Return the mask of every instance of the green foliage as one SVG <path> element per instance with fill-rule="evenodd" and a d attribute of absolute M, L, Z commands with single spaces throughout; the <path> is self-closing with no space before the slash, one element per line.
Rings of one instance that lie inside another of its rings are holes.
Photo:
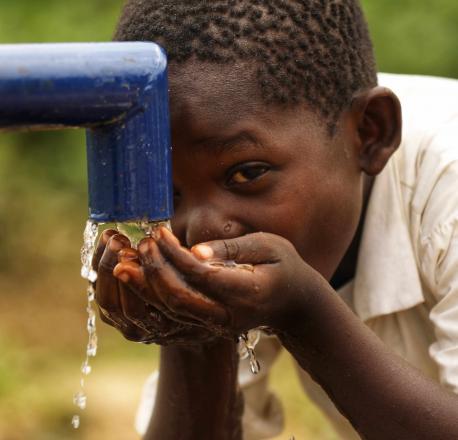
<path fill-rule="evenodd" d="M 374 44 L 380 70 L 385 72 L 436 75 L 458 78 L 458 2 L 454 0 L 437 0 L 433 2 L 426 0 L 361 0 L 365 10 Z"/>
<path fill-rule="evenodd" d="M 107 41 L 111 39 L 115 23 L 120 11 L 122 0 L 82 0 L 75 2 L 68 2 L 60 0 L 5 0 L 0 5 L 0 43 L 60 42 L 95 41 Z"/>

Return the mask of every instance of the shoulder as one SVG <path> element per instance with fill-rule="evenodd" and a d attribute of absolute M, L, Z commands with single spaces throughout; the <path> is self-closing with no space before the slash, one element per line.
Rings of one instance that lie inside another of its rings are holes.
<path fill-rule="evenodd" d="M 398 97 L 401 103 L 403 124 L 401 146 L 397 155 L 398 160 L 404 160 L 407 166 L 411 164 L 416 166 L 418 170 L 423 158 L 428 159 L 429 155 L 435 156 L 440 155 L 446 160 L 454 160 L 458 158 L 458 148 L 456 148 L 458 129 L 458 80 L 428 76 L 388 74 L 379 74 L 380 85 L 390 88 Z"/>
<path fill-rule="evenodd" d="M 381 74 L 379 78 L 381 85 L 389 87 L 398 95 L 403 111 L 403 134 L 401 146 L 387 167 L 397 184 L 410 237 L 420 271 L 424 279 L 429 279 L 431 289 L 437 279 L 437 270 L 446 257 L 451 255 L 448 251 L 457 233 L 458 225 L 458 81 L 450 79 L 407 75 Z"/>
<path fill-rule="evenodd" d="M 379 83 L 393 90 L 398 96 L 401 103 L 403 115 L 403 132 L 401 146 L 394 156 L 392 165 L 396 171 L 409 215 L 423 215 L 432 196 L 437 196 L 445 192 L 458 196 L 458 122 L 458 80 L 444 78 L 409 75 L 379 74 Z M 446 187 L 455 180 L 455 186 Z M 447 182 L 444 186 L 440 182 Z"/>
<path fill-rule="evenodd" d="M 412 132 L 425 128 L 430 129 L 437 128 L 444 124 L 458 117 L 458 80 L 447 78 L 417 75 L 392 74 L 380 73 L 378 76 L 379 84 L 393 90 L 400 100 L 403 114 L 404 133 L 408 135 Z"/>

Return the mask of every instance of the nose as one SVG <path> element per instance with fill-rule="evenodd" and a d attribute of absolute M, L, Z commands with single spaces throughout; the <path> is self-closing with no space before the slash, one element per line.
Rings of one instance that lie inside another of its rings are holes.
<path fill-rule="evenodd" d="M 184 244 L 188 247 L 192 247 L 196 244 L 209 241 L 233 238 L 246 234 L 248 229 L 239 221 L 233 218 L 222 210 L 211 206 L 200 206 L 188 211 L 176 218 L 172 219 L 172 227 L 175 234 L 180 240 Z"/>

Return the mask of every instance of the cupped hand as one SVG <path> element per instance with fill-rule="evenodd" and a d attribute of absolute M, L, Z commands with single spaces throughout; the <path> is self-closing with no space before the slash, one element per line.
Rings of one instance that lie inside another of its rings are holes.
<path fill-rule="evenodd" d="M 126 280 L 134 286 L 146 303 L 155 307 L 174 319 L 189 323 L 199 323 L 227 336 L 233 337 L 252 328 L 263 326 L 278 330 L 284 330 L 298 309 L 306 301 L 314 282 L 322 282 L 321 276 L 302 260 L 292 244 L 284 238 L 272 234 L 256 233 L 229 240 L 214 241 L 194 246 L 191 251 L 181 246 L 175 236 L 165 228 L 161 228 L 157 237 L 144 239 L 139 246 L 139 259 L 142 270 L 132 270 L 129 264 L 120 263 L 115 270 L 115 275 Z M 237 264 L 223 264 L 230 261 Z"/>
<path fill-rule="evenodd" d="M 129 239 L 115 230 L 105 230 L 101 236 L 93 258 L 93 266 L 98 275 L 95 287 L 96 293 L 95 297 L 99 308 L 101 320 L 119 330 L 127 340 L 145 343 L 156 343 L 162 345 L 185 343 L 186 344 L 203 342 L 214 339 L 215 335 L 207 329 L 187 323 L 172 320 L 151 304 L 144 301 L 134 285 L 125 282 L 122 276 L 115 277 L 113 273 L 115 268 L 119 264 L 128 267 L 132 270 L 142 270 L 139 263 L 138 252 L 132 248 Z"/>

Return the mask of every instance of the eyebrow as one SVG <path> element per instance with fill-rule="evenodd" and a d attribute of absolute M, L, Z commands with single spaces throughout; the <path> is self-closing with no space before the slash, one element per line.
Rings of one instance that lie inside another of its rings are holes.
<path fill-rule="evenodd" d="M 205 149 L 215 153 L 216 154 L 220 154 L 234 151 L 235 150 L 242 149 L 249 145 L 259 148 L 266 148 L 254 133 L 247 131 L 242 131 L 234 135 L 226 137 L 221 137 L 217 136 L 200 139 L 194 144 L 199 148 Z"/>

